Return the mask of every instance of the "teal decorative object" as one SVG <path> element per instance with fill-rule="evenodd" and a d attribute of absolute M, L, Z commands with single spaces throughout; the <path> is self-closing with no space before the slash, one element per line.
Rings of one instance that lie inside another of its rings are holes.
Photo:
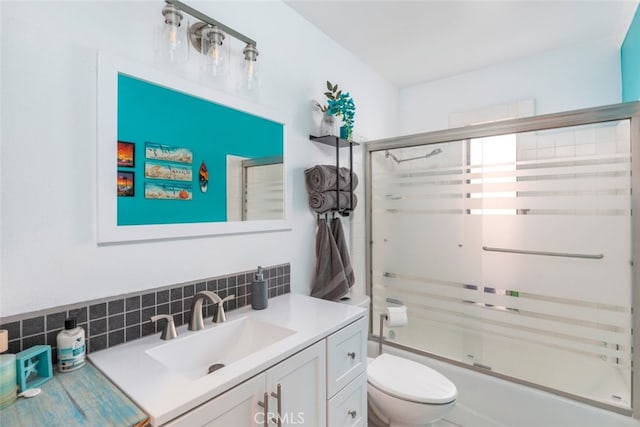
<path fill-rule="evenodd" d="M 51 358 L 51 346 L 47 345 L 37 345 L 16 354 L 16 366 L 17 382 L 20 387 L 20 392 L 36 387 L 52 378 L 53 374 Z"/>
<path fill-rule="evenodd" d="M 349 134 L 348 130 L 346 126 L 341 126 L 340 129 L 340 138 L 345 139 L 349 139 Z"/>

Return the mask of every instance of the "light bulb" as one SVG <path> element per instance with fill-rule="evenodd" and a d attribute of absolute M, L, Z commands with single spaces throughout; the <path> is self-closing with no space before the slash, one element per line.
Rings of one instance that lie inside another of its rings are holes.
<path fill-rule="evenodd" d="M 219 50 L 215 45 L 211 47 L 209 51 L 209 56 L 211 60 L 215 63 L 219 63 L 220 59 L 220 55 Z"/>
<path fill-rule="evenodd" d="M 178 42 L 177 27 L 171 24 L 167 24 L 168 26 L 168 36 L 169 46 L 174 50 Z"/>
<path fill-rule="evenodd" d="M 211 26 L 211 25 L 202 29 L 201 34 L 201 51 L 203 54 L 203 67 L 207 73 L 211 74 L 214 78 L 220 76 L 226 75 L 228 48 L 223 42 L 225 38 L 224 32 L 217 26 Z"/>
<path fill-rule="evenodd" d="M 209 57 L 209 59 L 216 63 L 218 63 L 223 59 L 220 52 L 223 46 L 223 41 L 225 37 L 224 33 L 216 26 L 212 26 L 206 28 L 202 30 L 203 49 Z"/>

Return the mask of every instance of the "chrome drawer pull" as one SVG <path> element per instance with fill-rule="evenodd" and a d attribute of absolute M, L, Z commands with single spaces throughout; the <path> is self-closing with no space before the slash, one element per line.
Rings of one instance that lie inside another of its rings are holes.
<path fill-rule="evenodd" d="M 347 355 L 349 357 L 353 360 L 355 360 L 356 354 L 355 352 L 348 352 Z"/>
<path fill-rule="evenodd" d="M 354 419 L 356 418 L 357 414 L 356 410 L 351 410 L 347 412 L 349 413 L 348 414 Z"/>
<path fill-rule="evenodd" d="M 277 399 L 277 417 L 272 418 L 271 421 L 278 424 L 277 425 L 278 427 L 282 427 L 282 389 L 281 384 L 277 384 L 277 393 L 271 392 L 271 396 Z"/>
<path fill-rule="evenodd" d="M 263 425 L 264 427 L 268 427 L 269 419 L 268 420 L 269 412 L 269 395 L 266 391 L 264 394 L 264 403 L 260 401 L 257 402 L 259 406 L 264 408 L 264 414 L 263 412 L 264 417 L 264 421 Z"/>

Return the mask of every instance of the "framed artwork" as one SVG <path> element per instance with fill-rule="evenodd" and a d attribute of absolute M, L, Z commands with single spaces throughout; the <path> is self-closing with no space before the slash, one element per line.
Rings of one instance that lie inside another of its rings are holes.
<path fill-rule="evenodd" d="M 174 147 L 155 143 L 147 142 L 145 145 L 145 155 L 146 159 L 161 160 L 190 164 L 192 164 L 193 158 L 193 153 L 189 148 L 179 147 Z"/>
<path fill-rule="evenodd" d="M 193 199 L 192 186 L 187 184 L 171 183 L 158 183 L 146 181 L 145 184 L 145 199 L 176 200 L 187 201 Z"/>
<path fill-rule="evenodd" d="M 119 141 L 117 143 L 117 167 L 135 167 L 135 144 L 131 142 Z"/>
<path fill-rule="evenodd" d="M 191 167 L 180 164 L 149 162 L 145 162 L 145 178 L 179 181 L 192 181 L 192 171 Z"/>
<path fill-rule="evenodd" d="M 134 187 L 135 189 L 135 173 L 131 171 L 123 171 L 119 170 L 117 174 L 117 197 L 135 197 Z"/>

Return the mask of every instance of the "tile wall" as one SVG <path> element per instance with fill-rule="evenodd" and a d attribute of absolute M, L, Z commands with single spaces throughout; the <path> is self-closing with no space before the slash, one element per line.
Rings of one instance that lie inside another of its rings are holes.
<path fill-rule="evenodd" d="M 38 344 L 47 344 L 52 346 L 52 353 L 55 364 L 56 354 L 56 336 L 64 326 L 64 319 L 75 316 L 78 326 L 85 328 L 88 352 L 97 351 L 161 331 L 163 324 L 157 325 L 149 320 L 151 316 L 158 314 L 172 314 L 177 327 L 184 324 L 190 319 L 190 309 L 193 296 L 198 292 L 205 290 L 216 292 L 222 299 L 231 294 L 236 296 L 224 305 L 227 311 L 251 304 L 250 285 L 256 270 L 242 272 L 128 294 L 13 316 L 0 318 L 0 329 L 8 329 L 10 353 L 17 353 Z M 290 264 L 283 264 L 264 268 L 264 275 L 267 280 L 270 298 L 290 292 Z M 206 316 L 213 316 L 214 305 L 205 303 Z"/>

